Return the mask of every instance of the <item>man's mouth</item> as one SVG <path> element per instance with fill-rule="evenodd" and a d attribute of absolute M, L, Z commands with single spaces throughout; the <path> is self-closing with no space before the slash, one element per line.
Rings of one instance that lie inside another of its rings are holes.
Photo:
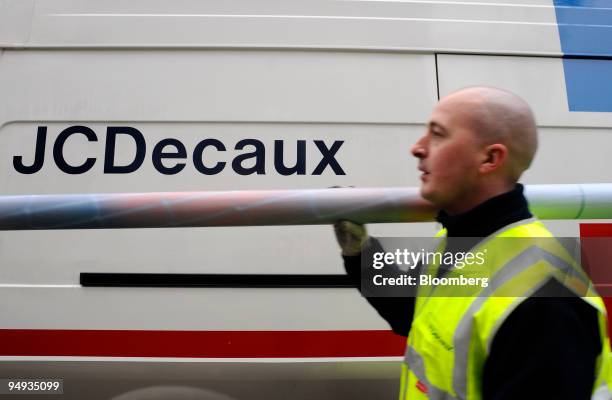
<path fill-rule="evenodd" d="M 424 180 L 430 173 L 426 169 L 422 167 L 418 167 L 418 170 L 422 172 L 421 177 L 420 175 L 421 180 Z"/>

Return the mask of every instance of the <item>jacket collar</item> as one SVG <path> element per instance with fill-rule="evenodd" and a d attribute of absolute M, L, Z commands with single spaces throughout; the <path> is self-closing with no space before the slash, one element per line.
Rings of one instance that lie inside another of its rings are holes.
<path fill-rule="evenodd" d="M 528 203 L 523 193 L 523 185 L 517 184 L 513 190 L 499 195 L 485 201 L 467 212 L 455 215 L 450 215 L 443 210 L 438 213 L 436 220 L 442 224 L 447 230 L 447 237 L 485 237 L 509 224 L 532 217 L 528 207 Z"/>

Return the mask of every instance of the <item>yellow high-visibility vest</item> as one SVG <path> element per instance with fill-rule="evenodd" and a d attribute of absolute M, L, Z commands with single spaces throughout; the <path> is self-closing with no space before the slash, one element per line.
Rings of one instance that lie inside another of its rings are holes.
<path fill-rule="evenodd" d="M 413 321 L 409 333 L 400 386 L 400 400 L 441 399 L 448 400 L 457 399 L 480 400 L 482 396 L 482 379 L 484 366 L 495 334 L 509 314 L 522 302 L 553 277 L 598 311 L 602 351 L 597 360 L 595 381 L 593 385 L 593 399 L 612 399 L 612 362 L 608 337 L 606 311 L 602 299 L 594 290 L 586 274 L 562 244 L 538 220 L 530 219 L 509 225 L 481 241 L 469 252 L 476 253 L 481 251 L 486 254 L 483 269 L 477 272 L 478 277 L 488 277 L 488 287 L 419 286 Z M 436 277 L 438 265 L 429 265 L 423 272 Z M 446 232 L 441 230 L 438 251 L 445 248 Z M 444 276 L 453 277 L 465 272 L 457 269 L 452 269 Z"/>

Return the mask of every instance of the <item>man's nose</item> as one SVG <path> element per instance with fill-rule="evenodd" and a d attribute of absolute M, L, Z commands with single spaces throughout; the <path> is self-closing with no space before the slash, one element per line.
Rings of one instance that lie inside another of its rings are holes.
<path fill-rule="evenodd" d="M 426 136 L 422 136 L 411 148 L 411 152 L 413 156 L 418 158 L 420 159 L 425 157 L 426 156 L 425 137 Z"/>

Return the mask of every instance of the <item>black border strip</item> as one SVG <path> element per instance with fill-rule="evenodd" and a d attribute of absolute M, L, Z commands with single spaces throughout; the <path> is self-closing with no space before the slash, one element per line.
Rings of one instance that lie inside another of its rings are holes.
<path fill-rule="evenodd" d="M 451 51 L 435 51 L 433 54 L 438 55 L 449 55 L 468 56 L 501 57 L 539 58 L 562 59 L 576 59 L 599 60 L 612 60 L 612 54 L 594 54 L 590 53 L 580 54 L 576 53 L 568 54 L 551 55 L 547 54 L 525 54 L 503 53 L 455 52 Z M 428 52 L 423 54 L 432 54 Z"/>
<path fill-rule="evenodd" d="M 612 55 L 591 55 L 570 54 L 566 55 L 563 55 L 562 59 L 575 59 L 594 60 L 612 60 Z"/>
<path fill-rule="evenodd" d="M 342 288 L 355 287 L 347 275 L 321 274 L 184 274 L 162 273 L 90 273 L 82 272 L 80 276 L 80 284 L 85 287 L 176 287 L 191 288 L 195 287 L 242 288 Z"/>
<path fill-rule="evenodd" d="M 434 55 L 435 66 L 436 84 L 437 96 L 438 102 L 440 99 L 440 89 L 439 74 L 438 59 L 438 55 L 436 52 Z"/>

